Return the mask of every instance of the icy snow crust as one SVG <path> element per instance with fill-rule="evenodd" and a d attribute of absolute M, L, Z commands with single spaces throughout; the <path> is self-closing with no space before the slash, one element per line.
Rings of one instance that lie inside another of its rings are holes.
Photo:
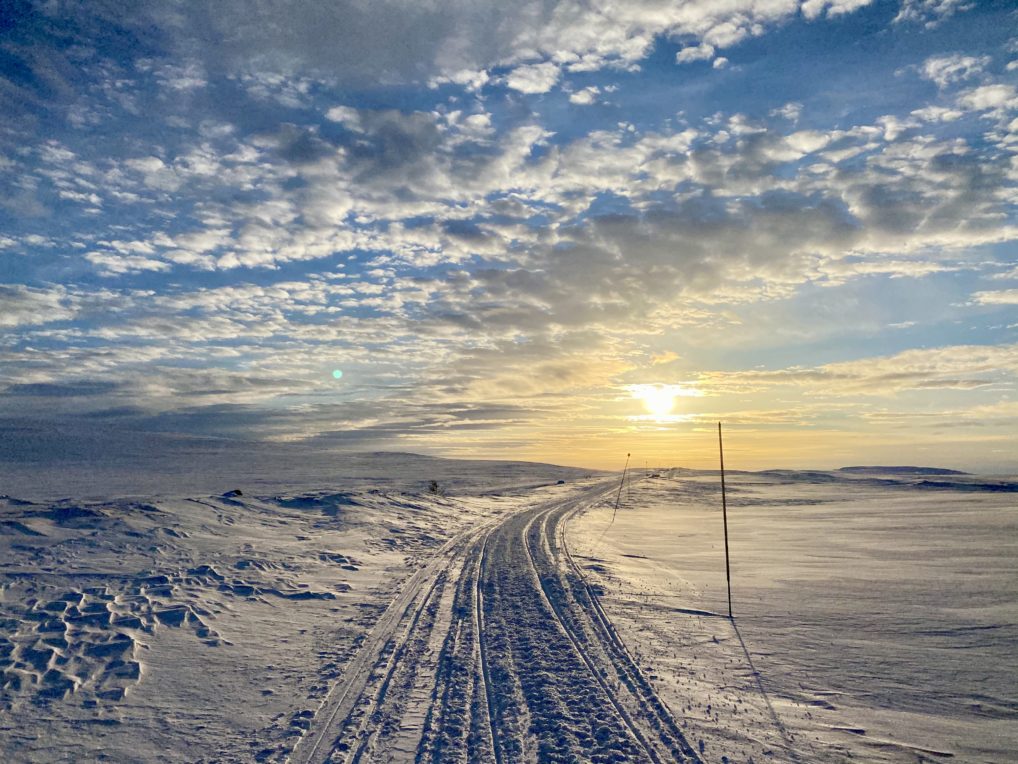
<path fill-rule="evenodd" d="M 411 762 L 832 761 L 1010 760 L 1016 750 L 1014 682 L 1018 616 L 1014 604 L 1017 517 L 1009 482 L 968 476 L 776 472 L 732 475 L 730 501 L 738 630 L 725 618 L 716 475 L 674 470 L 627 485 L 615 522 L 609 526 L 619 478 L 521 463 L 454 462 L 382 453 L 339 464 L 329 489 L 291 491 L 293 479 L 250 473 L 241 493 L 93 501 L 0 499 L 0 756 L 4 761 Z"/>

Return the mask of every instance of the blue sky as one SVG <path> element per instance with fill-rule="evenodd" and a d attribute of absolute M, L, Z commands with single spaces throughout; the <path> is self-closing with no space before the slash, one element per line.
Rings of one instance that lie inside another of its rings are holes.
<path fill-rule="evenodd" d="M 879 460 L 934 462 L 980 469 L 1014 469 L 1018 426 L 1018 229 L 1015 218 L 1018 131 L 1018 17 L 1009 2 L 780 0 L 479 3 L 109 2 L 5 2 L 0 37 L 0 416 L 9 432 L 148 432 L 309 443 L 324 448 L 389 449 L 612 466 L 627 449 L 667 463 L 708 464 L 707 429 L 719 417 L 731 424 L 737 466 L 825 466 Z"/>

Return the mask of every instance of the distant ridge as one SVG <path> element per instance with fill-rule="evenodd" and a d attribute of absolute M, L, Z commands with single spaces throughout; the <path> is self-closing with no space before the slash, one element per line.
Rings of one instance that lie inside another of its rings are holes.
<path fill-rule="evenodd" d="M 885 474 L 908 475 L 964 475 L 971 474 L 961 471 L 943 468 L 911 466 L 851 466 L 840 468 L 839 472 L 862 474 Z"/>

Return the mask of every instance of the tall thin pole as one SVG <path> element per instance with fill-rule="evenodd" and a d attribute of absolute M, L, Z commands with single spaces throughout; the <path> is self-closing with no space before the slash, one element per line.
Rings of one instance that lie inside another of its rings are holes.
<path fill-rule="evenodd" d="M 628 464 L 631 454 L 627 453 L 627 457 L 622 476 L 612 518 L 612 524 L 614 521 L 621 497 L 622 490 L 625 485 L 625 481 Z"/>
<path fill-rule="evenodd" d="M 627 453 L 627 457 L 620 484 L 611 520 L 609 524 L 602 533 L 598 540 L 597 544 L 602 540 L 612 526 L 616 517 L 617 511 L 621 497 L 621 495 L 625 482 L 626 472 L 628 468 L 628 464 L 631 454 Z"/>
<path fill-rule="evenodd" d="M 722 426 L 719 420 L 718 429 L 721 483 L 722 495 L 725 551 L 727 589 L 728 593 L 728 602 L 729 618 L 733 619 L 732 608 L 731 585 L 728 533 L 726 492 L 722 434 Z"/>

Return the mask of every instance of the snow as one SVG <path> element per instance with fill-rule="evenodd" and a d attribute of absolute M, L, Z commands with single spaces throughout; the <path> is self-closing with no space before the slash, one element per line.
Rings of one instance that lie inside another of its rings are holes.
<path fill-rule="evenodd" d="M 125 499 L 75 471 L 0 476 L 0 491 L 20 487 L 24 498 L 0 498 L 0 753 L 5 761 L 451 761 L 694 760 L 713 761 L 1007 761 L 1018 753 L 1018 604 L 1018 504 L 1011 480 L 922 471 L 732 473 L 728 479 L 735 623 L 727 619 L 717 475 L 678 470 L 632 480 L 610 525 L 619 478 L 536 464 L 439 460 L 403 454 L 367 454 L 271 470 L 267 455 L 220 473 L 214 460 L 186 471 L 200 491 L 164 473 L 106 472 Z"/>
<path fill-rule="evenodd" d="M 604 590 L 603 605 L 627 642 L 631 643 L 660 681 L 670 706 L 687 714 L 710 760 L 759 761 L 769 752 L 786 761 L 918 761 L 952 757 L 967 762 L 1012 761 L 1018 751 L 1018 605 L 1014 596 L 1018 570 L 1018 504 L 1007 479 L 958 478 L 953 487 L 933 489 L 923 479 L 885 478 L 880 483 L 839 473 L 729 474 L 729 521 L 736 632 L 727 614 L 719 482 L 717 475 L 667 474 L 637 482 L 627 491 L 612 527 L 607 507 L 588 512 L 571 524 L 568 539 L 587 572 Z"/>
<path fill-rule="evenodd" d="M 124 761 L 245 761 L 289 748 L 344 666 L 405 578 L 456 532 L 516 504 L 490 491 L 523 491 L 577 475 L 574 470 L 496 462 L 464 464 L 386 453 L 353 458 L 332 473 L 354 473 L 340 482 L 362 489 L 313 491 L 256 497 L 246 492 L 194 497 L 166 496 L 151 500 L 32 501 L 0 497 L 0 750 L 7 761 L 101 760 Z M 293 486 L 292 478 L 259 476 L 257 487 Z M 428 493 L 426 476 L 434 475 L 454 497 Z M 76 485 L 51 484 L 34 495 L 58 495 Z M 172 474 L 159 477 L 163 489 L 173 487 Z M 236 488 L 236 472 L 220 482 Z"/>

